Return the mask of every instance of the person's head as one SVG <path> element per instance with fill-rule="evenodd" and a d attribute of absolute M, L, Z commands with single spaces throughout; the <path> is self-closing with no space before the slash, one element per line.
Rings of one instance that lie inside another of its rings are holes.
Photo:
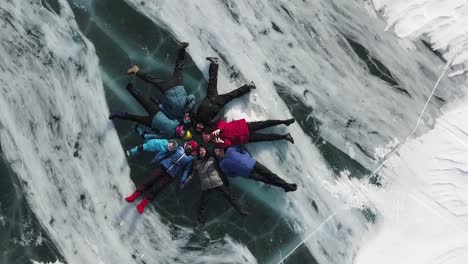
<path fill-rule="evenodd" d="M 210 142 L 213 138 L 213 136 L 209 133 L 203 133 L 202 136 L 202 138 L 205 143 Z"/>
<path fill-rule="evenodd" d="M 183 117 L 183 121 L 184 125 L 189 126 L 192 124 L 192 120 L 190 115 L 189 113 L 185 113 Z"/>
<path fill-rule="evenodd" d="M 176 149 L 178 144 L 177 143 L 175 140 L 169 140 L 167 146 L 169 151 L 172 151 Z"/>
<path fill-rule="evenodd" d="M 182 126 L 177 126 L 176 129 L 176 137 L 180 138 L 184 137 L 186 133 L 184 127 Z"/>
<path fill-rule="evenodd" d="M 225 155 L 225 150 L 221 148 L 215 148 L 214 151 L 215 156 L 219 158 L 220 157 L 224 157 Z"/>
<path fill-rule="evenodd" d="M 201 133 L 202 132 L 204 131 L 205 127 L 203 123 L 200 122 L 196 124 L 195 129 L 196 131 Z"/>
<path fill-rule="evenodd" d="M 184 145 L 184 150 L 187 154 L 194 155 L 197 153 L 197 149 L 198 145 L 195 141 L 191 140 L 193 141 L 186 142 Z"/>
<path fill-rule="evenodd" d="M 185 104 L 186 109 L 190 109 L 189 110 L 193 108 L 196 102 L 196 96 L 193 94 L 189 94 L 186 99 L 186 106 Z"/>
<path fill-rule="evenodd" d="M 190 140 L 192 137 L 192 135 L 190 131 L 189 130 L 185 130 L 183 126 L 178 126 L 176 129 L 176 137 L 179 138 L 184 138 L 186 140 Z"/>
<path fill-rule="evenodd" d="M 204 158 L 206 157 L 208 152 L 207 151 L 206 147 L 204 146 L 200 146 L 198 149 L 198 154 L 200 158 Z"/>

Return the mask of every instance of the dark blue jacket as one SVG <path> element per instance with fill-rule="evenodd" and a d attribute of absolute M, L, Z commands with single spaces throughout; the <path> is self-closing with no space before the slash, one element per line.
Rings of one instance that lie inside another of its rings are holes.
<path fill-rule="evenodd" d="M 225 157 L 220 159 L 219 160 L 219 166 L 222 171 L 229 177 L 248 177 L 251 175 L 253 168 L 256 164 L 256 160 L 252 158 L 249 152 L 242 146 L 235 146 L 227 149 L 225 153 Z"/>
<path fill-rule="evenodd" d="M 182 146 L 178 146 L 174 151 L 166 151 L 162 152 L 154 158 L 159 161 L 160 165 L 173 177 L 176 177 L 182 175 L 181 180 L 181 184 L 185 184 L 187 178 L 192 165 L 193 159 L 191 155 L 186 154 Z"/>

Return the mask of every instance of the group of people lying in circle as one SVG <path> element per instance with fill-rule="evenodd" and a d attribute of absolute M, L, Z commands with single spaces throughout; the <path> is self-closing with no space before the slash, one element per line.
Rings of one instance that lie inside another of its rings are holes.
<path fill-rule="evenodd" d="M 138 185 L 134 193 L 124 199 L 131 204 L 139 197 L 144 196 L 137 206 L 137 211 L 142 214 L 146 206 L 167 186 L 176 178 L 180 177 L 179 187 L 181 191 L 193 177 L 198 176 L 200 180 L 202 194 L 198 211 L 197 226 L 203 226 L 205 222 L 206 205 L 211 192 L 219 192 L 241 215 L 248 215 L 248 212 L 233 195 L 229 187 L 229 178 L 246 178 L 283 188 L 285 192 L 296 191 L 297 185 L 293 183 L 288 183 L 252 157 L 244 145 L 253 142 L 284 140 L 294 143 L 292 136 L 288 133 L 284 135 L 260 133 L 256 132 L 265 128 L 282 124 L 288 126 L 293 123 L 295 119 L 248 122 L 244 119 L 227 122 L 220 118 L 221 111 L 226 104 L 256 88 L 253 83 L 244 85 L 239 88 L 228 93 L 219 95 L 217 89 L 217 79 L 218 67 L 217 58 L 211 57 L 206 58 L 210 63 L 208 84 L 206 96 L 199 105 L 195 106 L 195 96 L 187 93 L 183 85 L 183 69 L 186 50 L 189 44 L 184 42 L 179 45 L 174 71 L 171 80 L 163 80 L 155 78 L 141 70 L 138 66 L 134 66 L 128 70 L 128 75 L 135 75 L 160 90 L 166 96 L 156 99 L 147 99 L 129 83 L 126 87 L 127 91 L 139 102 L 148 114 L 144 116 L 135 115 L 124 112 L 112 112 L 109 116 L 110 120 L 118 119 L 136 122 L 133 127 L 137 134 L 144 140 L 143 144 L 134 147 L 126 151 L 128 157 L 134 156 L 143 151 L 153 152 L 155 156 L 153 161 L 160 165 L 144 183 Z M 200 134 L 205 145 L 201 145 L 192 139 L 193 134 Z M 176 139 L 190 140 L 179 145 Z M 210 152 L 210 144 L 214 145 L 213 156 Z"/>

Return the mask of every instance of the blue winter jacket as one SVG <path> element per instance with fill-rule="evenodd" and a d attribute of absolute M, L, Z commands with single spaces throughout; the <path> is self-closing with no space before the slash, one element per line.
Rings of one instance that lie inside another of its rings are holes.
<path fill-rule="evenodd" d="M 141 151 L 155 152 L 153 153 L 158 154 L 161 152 L 167 151 L 168 140 L 164 139 L 150 139 L 152 140 L 148 140 L 141 146 L 144 148 L 135 147 L 130 150 L 130 155 L 133 156 L 137 154 Z"/>
<path fill-rule="evenodd" d="M 161 138 L 166 138 L 170 139 L 175 137 L 176 128 L 180 124 L 178 120 L 174 120 L 169 118 L 161 111 L 160 111 L 156 113 L 157 114 L 153 117 L 152 124 L 152 129 L 160 132 L 156 134 Z"/>
<path fill-rule="evenodd" d="M 249 152 L 242 146 L 235 146 L 227 149 L 224 158 L 219 159 L 219 166 L 222 171 L 229 177 L 233 178 L 238 177 L 249 177 L 251 174 L 256 163 L 256 160 L 252 158 Z"/>
<path fill-rule="evenodd" d="M 176 176 L 182 175 L 181 180 L 181 184 L 185 184 L 187 178 L 192 165 L 193 159 L 191 155 L 186 154 L 182 146 L 178 146 L 174 151 L 168 151 L 162 152 L 157 155 L 155 159 L 159 161 L 160 165 L 173 177 L 178 177 Z"/>
<path fill-rule="evenodd" d="M 168 100 L 169 104 L 162 104 L 161 110 L 165 115 L 171 119 L 178 120 L 182 120 L 184 114 L 190 111 L 195 103 L 195 95 L 191 94 L 187 96 L 184 86 L 176 86 L 172 88 L 165 92 L 165 95 Z"/>

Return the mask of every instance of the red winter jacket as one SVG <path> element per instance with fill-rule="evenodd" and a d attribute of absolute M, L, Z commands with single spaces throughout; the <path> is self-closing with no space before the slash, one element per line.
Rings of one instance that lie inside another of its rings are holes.
<path fill-rule="evenodd" d="M 228 123 L 223 120 L 218 121 L 215 126 L 214 130 L 220 129 L 219 138 L 225 142 L 223 143 L 217 143 L 216 146 L 222 148 L 228 148 L 232 146 L 247 144 L 249 140 L 249 136 L 250 132 L 245 119 L 241 119 L 239 120 L 234 120 Z"/>

